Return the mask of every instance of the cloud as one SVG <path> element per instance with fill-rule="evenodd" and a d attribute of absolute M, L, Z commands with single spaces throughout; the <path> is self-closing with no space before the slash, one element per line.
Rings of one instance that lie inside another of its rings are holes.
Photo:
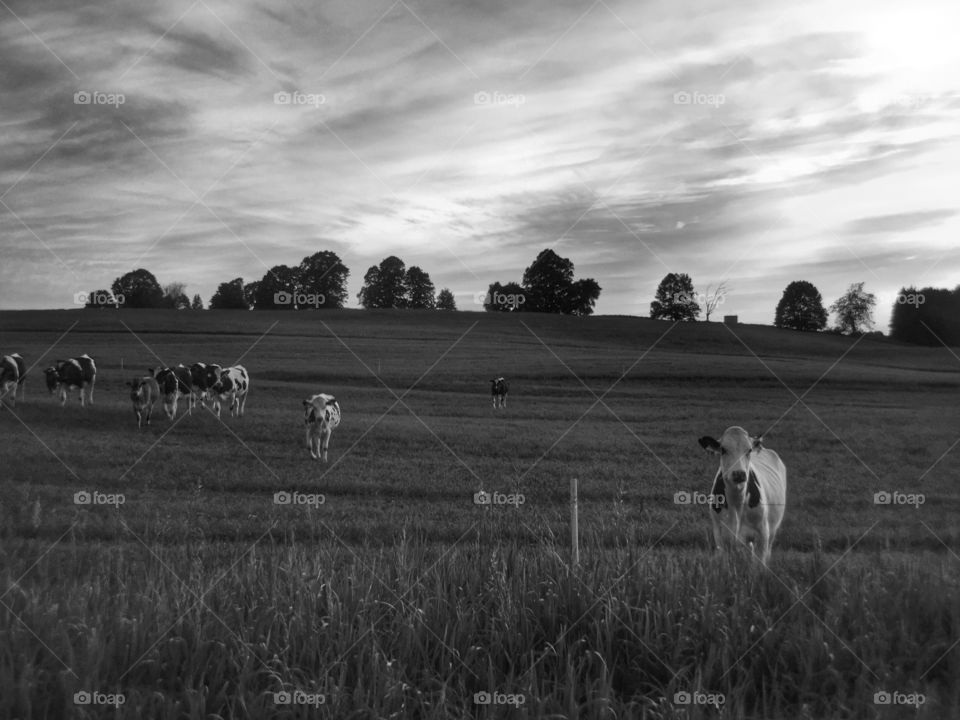
<path fill-rule="evenodd" d="M 942 208 L 932 210 L 898 213 L 865 217 L 859 218 L 847 224 L 845 228 L 846 233 L 852 235 L 903 233 L 916 229 L 938 224 L 949 218 L 960 214 L 960 210 L 953 208 Z"/>

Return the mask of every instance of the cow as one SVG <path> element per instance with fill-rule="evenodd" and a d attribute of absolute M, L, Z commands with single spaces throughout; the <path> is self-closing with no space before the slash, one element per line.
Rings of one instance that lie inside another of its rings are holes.
<path fill-rule="evenodd" d="M 329 441 L 333 430 L 341 423 L 341 411 L 338 403 L 334 396 L 321 393 L 313 396 L 303 401 L 306 445 L 310 452 L 312 458 L 327 462 Z"/>
<path fill-rule="evenodd" d="M 759 553 L 762 564 L 767 565 L 775 537 L 783 518 L 786 501 L 786 468 L 777 453 L 762 446 L 762 438 L 750 436 L 742 427 L 732 426 L 725 431 L 719 441 L 709 436 L 699 438 L 699 444 L 708 452 L 720 455 L 720 466 L 713 482 L 710 505 L 715 547 L 719 551 L 738 542 L 750 545 L 753 555 Z"/>
<path fill-rule="evenodd" d="M 166 367 L 161 367 L 154 369 L 148 369 L 148 374 L 157 381 L 160 395 L 163 400 L 163 409 L 169 420 L 173 420 L 177 413 L 179 396 L 188 395 L 188 413 L 191 407 L 191 386 L 190 371 L 181 364 L 174 368 Z"/>
<path fill-rule="evenodd" d="M 66 403 L 68 392 L 74 388 L 79 390 L 81 406 L 85 406 L 84 399 L 84 393 L 86 389 L 88 402 L 93 405 L 93 393 L 96 377 L 96 367 L 95 362 L 89 355 L 85 354 L 77 358 L 73 358 L 66 360 L 57 360 L 54 366 L 49 367 L 44 370 L 48 391 L 53 394 L 59 391 L 62 407 Z"/>
<path fill-rule="evenodd" d="M 491 380 L 491 393 L 493 401 L 493 407 L 495 408 L 499 407 L 504 408 L 506 407 L 506 400 L 509 387 L 507 381 L 502 377 Z"/>
<path fill-rule="evenodd" d="M 201 405 L 203 407 L 208 394 L 209 387 L 207 379 L 207 364 L 198 362 L 191 365 L 189 369 L 191 378 L 191 386 Z"/>
<path fill-rule="evenodd" d="M 126 383 L 131 388 L 130 397 L 138 423 L 138 429 L 141 429 L 144 418 L 148 426 L 150 423 L 153 407 L 160 395 L 159 382 L 151 375 L 140 377 Z"/>
<path fill-rule="evenodd" d="M 25 390 L 26 366 L 21 356 L 17 352 L 0 358 L 0 401 L 10 393 L 11 407 L 15 407 L 18 392 L 22 401 Z"/>
<path fill-rule="evenodd" d="M 212 406 L 216 411 L 218 419 L 220 417 L 221 401 L 229 403 L 231 416 L 237 416 L 242 417 L 250 384 L 247 371 L 239 365 L 222 369 L 218 365 L 210 366 L 217 369 L 217 381 L 211 385 L 209 389 L 212 394 Z"/>

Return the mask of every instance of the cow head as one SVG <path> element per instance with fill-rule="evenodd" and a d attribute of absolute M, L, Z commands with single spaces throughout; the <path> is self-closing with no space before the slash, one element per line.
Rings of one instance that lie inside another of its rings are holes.
<path fill-rule="evenodd" d="M 206 365 L 205 386 L 209 389 L 217 391 L 217 386 L 220 382 L 222 371 L 222 366 L 215 364 Z"/>
<path fill-rule="evenodd" d="M 762 437 L 751 437 L 742 427 L 734 426 L 726 430 L 719 441 L 709 436 L 699 438 L 699 444 L 708 452 L 720 455 L 721 473 L 724 480 L 739 486 L 747 480 L 749 475 L 751 454 L 757 450 L 762 449 Z"/>
<path fill-rule="evenodd" d="M 309 424 L 320 421 L 325 420 L 325 408 L 330 405 L 335 405 L 337 401 L 334 396 L 322 393 L 320 393 L 302 401 L 304 409 L 304 419 L 305 423 Z"/>
<path fill-rule="evenodd" d="M 145 378 L 135 378 L 135 379 L 126 383 L 127 386 L 131 388 L 130 395 L 130 399 L 135 403 L 142 402 L 144 399 L 144 392 Z"/>
<path fill-rule="evenodd" d="M 44 371 L 47 388 L 51 394 L 54 394 L 60 382 L 58 367 L 51 366 L 45 369 Z"/>

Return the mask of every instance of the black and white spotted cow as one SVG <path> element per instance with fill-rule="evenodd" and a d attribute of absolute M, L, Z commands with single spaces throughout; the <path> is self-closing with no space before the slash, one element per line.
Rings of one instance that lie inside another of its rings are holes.
<path fill-rule="evenodd" d="M 68 392 L 76 387 L 79 391 L 81 406 L 84 406 L 84 390 L 87 394 L 87 399 L 92 406 L 93 402 L 93 393 L 96 377 L 96 367 L 95 362 L 89 355 L 85 354 L 77 358 L 73 358 L 66 360 L 57 360 L 55 365 L 45 369 L 46 382 L 48 390 L 53 394 L 59 392 L 62 407 L 66 403 Z"/>
<path fill-rule="evenodd" d="M 9 394 L 11 402 L 11 407 L 15 407 L 18 393 L 22 401 L 25 390 L 26 366 L 21 356 L 17 353 L 0 357 L 0 401 Z"/>
<path fill-rule="evenodd" d="M 310 452 L 312 458 L 326 462 L 328 458 L 328 448 L 332 431 L 340 424 L 341 418 L 340 406 L 334 396 L 321 393 L 313 396 L 303 401 L 306 445 Z"/>
<path fill-rule="evenodd" d="M 204 363 L 199 362 L 191 365 L 189 369 L 191 378 L 191 387 L 202 407 L 208 395 L 209 390 L 207 368 L 209 367 Z"/>
<path fill-rule="evenodd" d="M 714 542 L 718 551 L 741 543 L 750 547 L 765 566 L 769 560 L 774 539 L 783 519 L 786 505 L 787 474 L 785 466 L 776 452 L 763 447 L 761 437 L 751 437 L 741 426 L 728 427 L 719 441 L 709 436 L 701 437 L 698 442 L 706 451 L 720 456 L 720 465 L 713 482 L 711 508 Z"/>
<path fill-rule="evenodd" d="M 507 382 L 504 377 L 500 377 L 491 380 L 491 392 L 494 408 L 500 407 L 505 408 L 506 404 L 507 395 L 509 387 Z"/>
<path fill-rule="evenodd" d="M 217 380 L 210 386 L 209 391 L 212 396 L 212 407 L 220 418 L 221 401 L 229 404 L 231 416 L 243 417 L 245 403 L 250 384 L 248 373 L 241 365 L 230 367 L 221 370 L 219 365 L 207 367 L 216 368 Z"/>
<path fill-rule="evenodd" d="M 188 412 L 192 406 L 191 383 L 190 371 L 181 364 L 174 368 L 166 367 L 148 370 L 151 377 L 155 378 L 159 388 L 159 394 L 163 401 L 163 408 L 165 413 L 170 420 L 174 419 L 177 413 L 179 397 L 183 395 L 188 395 Z"/>
<path fill-rule="evenodd" d="M 143 420 L 149 426 L 153 408 L 160 395 L 159 384 L 155 377 L 149 375 L 126 382 L 131 389 L 130 396 L 138 423 L 138 429 L 142 428 Z"/>

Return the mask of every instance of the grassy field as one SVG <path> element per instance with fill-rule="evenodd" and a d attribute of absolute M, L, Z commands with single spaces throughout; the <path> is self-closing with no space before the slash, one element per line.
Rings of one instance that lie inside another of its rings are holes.
<path fill-rule="evenodd" d="M 0 416 L 0 717 L 349 717 L 944 718 L 960 709 L 960 522 L 960 449 L 960 360 L 950 351 L 752 326 L 665 323 L 633 318 L 362 311 L 296 313 L 63 311 L 0 313 L 0 353 L 19 352 L 32 365 L 25 401 Z M 716 464 L 695 442 L 735 424 L 764 435 L 788 466 L 788 508 L 769 569 L 712 554 L 706 508 L 675 503 L 676 492 L 708 492 Z M 198 361 L 245 365 L 252 379 L 245 418 L 196 411 L 138 432 L 124 383 L 150 366 Z M 87 352 L 99 368 L 93 406 L 81 409 L 75 395 L 64 409 L 42 389 L 42 367 Z M 311 460 L 303 444 L 301 399 L 320 391 L 335 394 L 344 412 L 326 466 Z M 580 482 L 581 564 L 569 567 L 568 489 L 571 476 Z M 478 490 L 523 495 L 519 506 L 483 508 L 472 501 Z M 489 378 L 503 374 L 511 381 L 508 409 L 490 408 Z M 124 497 L 121 505 L 77 505 L 76 492 Z M 875 504 L 879 491 L 917 499 L 913 504 Z M 277 492 L 297 492 L 315 504 L 276 504 Z M 77 692 L 99 693 L 91 704 L 76 704 Z"/>

